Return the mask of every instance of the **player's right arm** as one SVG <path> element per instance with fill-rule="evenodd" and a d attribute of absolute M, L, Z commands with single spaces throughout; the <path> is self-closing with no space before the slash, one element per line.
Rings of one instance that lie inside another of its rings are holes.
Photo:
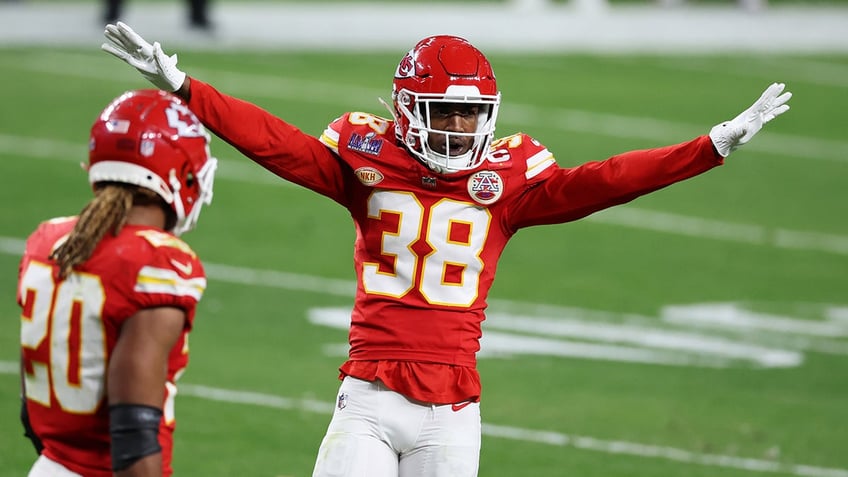
<path fill-rule="evenodd" d="M 178 94 L 189 102 L 189 106 L 208 129 L 250 158 L 276 175 L 329 197 L 338 202 L 343 202 L 344 186 L 344 167 L 335 154 L 324 146 L 316 137 L 309 136 L 288 123 L 253 104 L 224 94 L 199 80 L 190 78 L 178 68 L 176 55 L 166 56 L 158 42 L 151 44 L 125 24 L 119 22 L 115 25 L 107 25 L 104 34 L 108 41 L 102 44 L 101 48 L 137 69 L 141 74 L 158 88 Z"/>
<path fill-rule="evenodd" d="M 336 155 L 315 137 L 306 134 L 294 126 L 251 103 L 223 94 L 210 85 L 193 78 L 186 81 L 190 84 L 189 107 L 211 131 L 237 149 L 243 154 L 278 176 L 341 202 L 344 189 L 344 167 Z"/>
<path fill-rule="evenodd" d="M 659 148 L 631 151 L 616 155 L 602 161 L 588 162 L 572 168 L 559 168 L 552 163 L 541 173 L 528 182 L 528 188 L 510 209 L 509 222 L 512 230 L 535 225 L 563 223 L 576 220 L 601 210 L 631 201 L 641 196 L 702 173 L 723 164 L 723 158 L 715 152 L 709 137 L 702 136 L 687 142 Z"/>

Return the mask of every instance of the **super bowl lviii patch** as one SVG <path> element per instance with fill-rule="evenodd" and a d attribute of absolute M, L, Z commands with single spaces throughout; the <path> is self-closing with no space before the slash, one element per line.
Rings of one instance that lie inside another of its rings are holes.
<path fill-rule="evenodd" d="M 372 132 L 368 132 L 364 137 L 354 132 L 351 136 L 347 145 L 348 149 L 373 155 L 379 155 L 383 144 L 383 139 L 376 139 L 376 133 Z"/>

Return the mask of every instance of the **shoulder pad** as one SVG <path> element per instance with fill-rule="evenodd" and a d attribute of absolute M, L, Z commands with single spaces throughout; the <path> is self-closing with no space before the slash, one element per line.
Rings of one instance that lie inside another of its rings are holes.
<path fill-rule="evenodd" d="M 321 142 L 338 153 L 340 141 L 345 141 L 341 138 L 351 137 L 350 142 L 343 145 L 347 147 L 353 144 L 356 151 L 367 152 L 368 138 L 376 136 L 384 136 L 393 132 L 391 120 L 373 114 L 362 112 L 349 112 L 332 121 L 319 138 Z"/>
<path fill-rule="evenodd" d="M 533 138 L 523 133 L 517 133 L 512 135 L 493 141 L 488 160 L 493 166 L 503 163 L 505 167 L 517 167 L 524 170 L 525 178 L 531 182 L 538 177 L 543 177 L 542 173 L 548 170 L 557 163 L 553 154 L 543 145 Z"/>

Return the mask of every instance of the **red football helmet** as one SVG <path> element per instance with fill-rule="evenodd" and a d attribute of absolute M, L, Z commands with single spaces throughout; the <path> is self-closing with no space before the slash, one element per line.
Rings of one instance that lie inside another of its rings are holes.
<path fill-rule="evenodd" d="M 177 222 L 172 232 L 179 235 L 193 228 L 197 221 L 202 205 L 212 202 L 214 174 L 218 161 L 210 155 L 210 137 L 205 128 L 179 97 L 164 91 L 150 89 L 127 92 L 114 100 L 104 109 L 91 128 L 88 172 L 91 185 L 103 181 L 128 183 L 153 190 L 169 204 L 177 216 Z"/>
<path fill-rule="evenodd" d="M 483 161 L 493 138 L 500 99 L 495 77 L 491 65 L 483 54 L 466 40 L 455 36 L 440 35 L 426 38 L 417 43 L 400 61 L 394 76 L 392 97 L 396 124 L 396 135 L 408 150 L 436 172 L 447 173 L 473 169 Z M 449 132 L 430 128 L 430 111 L 432 103 L 462 103 L 480 105 L 476 131 L 472 133 Z M 450 136 L 469 136 L 474 138 L 473 147 L 465 153 L 458 155 L 436 152 L 429 146 L 428 137 L 434 133 Z"/>

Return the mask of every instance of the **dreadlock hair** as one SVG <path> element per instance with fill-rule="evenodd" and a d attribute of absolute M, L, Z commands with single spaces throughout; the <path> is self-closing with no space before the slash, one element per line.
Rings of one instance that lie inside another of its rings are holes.
<path fill-rule="evenodd" d="M 65 278 L 70 274 L 73 268 L 83 263 L 91 257 L 97 245 L 108 231 L 117 236 L 126 223 L 132 205 L 149 205 L 158 204 L 166 210 L 166 230 L 171 230 L 176 222 L 176 215 L 159 195 L 152 190 L 129 184 L 116 182 L 99 182 L 94 185 L 95 196 L 83 209 L 76 224 L 66 240 L 50 254 L 50 258 L 56 261 L 59 268 L 59 278 Z"/>

